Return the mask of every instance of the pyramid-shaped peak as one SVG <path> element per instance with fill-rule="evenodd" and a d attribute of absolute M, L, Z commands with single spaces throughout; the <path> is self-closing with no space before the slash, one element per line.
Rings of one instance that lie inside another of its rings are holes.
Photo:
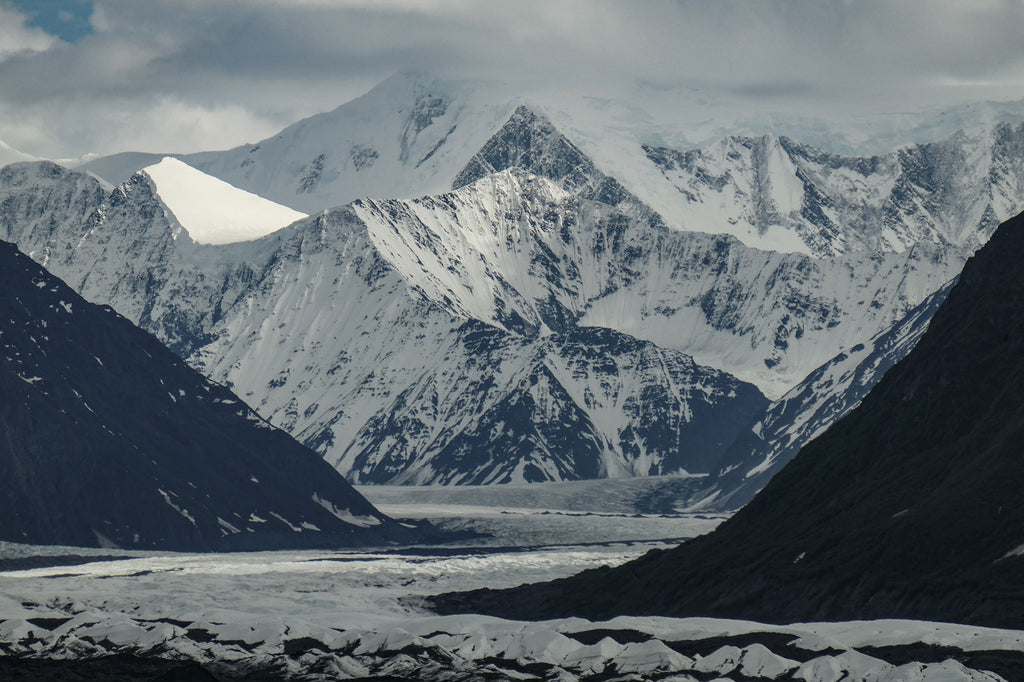
<path fill-rule="evenodd" d="M 617 206 L 624 201 L 635 199 L 618 181 L 602 172 L 582 150 L 558 130 L 549 119 L 526 104 L 519 104 L 505 123 L 487 142 L 455 178 L 452 184 L 454 188 L 462 187 L 488 175 L 512 168 L 519 168 L 527 173 L 547 178 L 566 190 L 584 199 L 590 199 Z"/>

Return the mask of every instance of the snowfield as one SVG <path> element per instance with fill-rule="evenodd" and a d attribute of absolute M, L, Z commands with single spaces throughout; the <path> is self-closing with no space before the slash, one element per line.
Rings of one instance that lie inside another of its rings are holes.
<path fill-rule="evenodd" d="M 600 565 L 615 565 L 667 544 L 654 536 L 689 537 L 712 529 L 722 517 L 634 515 L 615 510 L 617 496 L 602 510 L 592 489 L 572 497 L 570 487 L 562 483 L 534 493 L 503 489 L 496 506 L 486 506 L 469 488 L 461 501 L 444 488 L 418 491 L 420 500 L 399 504 L 396 490 L 378 490 L 385 510 L 415 512 L 444 526 L 482 529 L 496 534 L 441 547 L 233 554 L 167 554 L 0 545 L 0 671 L 28 665 L 36 676 L 99 658 L 95 665 L 162 665 L 161 671 L 196 672 L 199 668 L 218 679 L 355 679 L 386 675 L 421 680 L 552 679 L 795 680 L 833 682 L 840 680 L 1012 680 L 1024 664 L 1024 632 L 909 621 L 804 624 L 787 626 L 698 618 L 621 617 L 601 624 L 575 618 L 536 623 L 519 622 L 475 615 L 437 617 L 419 607 L 417 596 L 557 578 Z M 522 507 L 503 506 L 519 497 Z M 546 497 L 554 508 L 539 507 Z"/>
<path fill-rule="evenodd" d="M 249 241 L 260 238 L 307 216 L 305 214 L 233 186 L 227 182 L 206 174 L 173 157 L 165 157 L 158 163 L 145 167 L 142 171 L 151 179 L 162 202 L 174 215 L 193 241 L 199 244 L 215 245 Z"/>

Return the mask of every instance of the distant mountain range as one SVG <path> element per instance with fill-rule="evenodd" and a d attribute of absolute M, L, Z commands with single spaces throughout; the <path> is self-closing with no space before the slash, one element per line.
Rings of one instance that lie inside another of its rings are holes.
<path fill-rule="evenodd" d="M 430 528 L 396 522 L 377 511 L 322 459 L 262 419 L 227 389 L 202 377 L 152 337 L 109 308 L 93 305 L 8 243 L 0 242 L 0 459 L 0 539 L 14 542 L 170 550 L 238 550 L 329 547 L 417 541 L 440 535 Z"/>
<path fill-rule="evenodd" d="M 685 472 L 708 476 L 687 483 L 677 497 L 679 506 L 734 509 L 805 443 L 856 404 L 889 365 L 911 348 L 966 259 L 1002 220 L 1024 208 L 1024 126 L 1002 123 L 872 157 L 840 157 L 781 136 L 731 137 L 695 150 L 615 134 L 598 151 L 592 110 L 554 110 L 479 84 L 446 83 L 403 74 L 334 111 L 307 119 L 260 143 L 227 151 L 178 156 L 196 169 L 311 216 L 254 241 L 214 246 L 196 243 L 161 194 L 160 179 L 136 174 L 114 188 L 92 177 L 45 163 L 9 166 L 0 172 L 0 232 L 92 301 L 107 303 L 152 333 L 204 374 L 231 387 L 265 417 L 320 453 L 351 480 L 366 483 L 488 483 Z M 135 153 L 97 160 L 81 167 L 115 182 L 163 157 Z"/>
<path fill-rule="evenodd" d="M 969 263 L 915 348 L 880 381 L 858 408 L 804 448 L 748 505 L 711 533 L 668 551 L 656 551 L 620 567 L 587 572 L 561 581 L 498 592 L 486 591 L 441 597 L 433 602 L 442 612 L 474 611 L 518 618 L 547 618 L 572 615 L 600 618 L 621 614 L 701 615 L 783 622 L 870 619 L 892 617 L 980 624 L 1018 629 L 1024 627 L 1024 509 L 1020 492 L 1024 484 L 1024 306 L 1024 215 L 1005 223 Z"/>

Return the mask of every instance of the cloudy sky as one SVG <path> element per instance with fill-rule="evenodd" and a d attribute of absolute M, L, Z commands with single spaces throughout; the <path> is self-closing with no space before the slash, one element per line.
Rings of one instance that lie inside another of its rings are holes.
<path fill-rule="evenodd" d="M 640 81 L 649 89 L 699 90 L 753 111 L 810 112 L 826 116 L 843 111 L 903 111 L 975 100 L 1020 100 L 1024 95 L 1024 0 L 629 0 L 0 0 L 0 139 L 30 154 L 54 157 L 133 150 L 182 152 L 223 148 L 266 137 L 299 118 L 337 107 L 398 70 L 418 69 L 444 77 L 496 79 L 533 89 L 570 89 L 581 94 L 626 92 Z"/>

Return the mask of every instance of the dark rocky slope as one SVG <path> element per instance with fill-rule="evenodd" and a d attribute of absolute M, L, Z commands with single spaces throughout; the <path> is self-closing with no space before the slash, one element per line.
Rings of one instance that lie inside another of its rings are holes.
<path fill-rule="evenodd" d="M 810 444 L 746 507 L 712 533 L 671 550 L 654 552 L 621 567 L 586 572 L 574 578 L 500 592 L 486 591 L 438 597 L 433 606 L 441 612 L 470 611 L 529 618 L 576 615 L 599 619 L 619 614 L 691 615 L 737 617 L 773 622 L 899 617 L 1024 628 L 1024 295 L 1024 216 L 1007 221 L 971 260 L 915 350 L 889 372 L 857 409 Z"/>
<path fill-rule="evenodd" d="M 8 243 L 0 242 L 0 449 L 0 539 L 19 542 L 146 549 L 221 550 L 321 547 L 420 540 L 425 533 L 380 514 L 320 457 L 262 420 L 226 388 L 203 378 L 153 338 L 107 307 L 93 306 Z"/>

